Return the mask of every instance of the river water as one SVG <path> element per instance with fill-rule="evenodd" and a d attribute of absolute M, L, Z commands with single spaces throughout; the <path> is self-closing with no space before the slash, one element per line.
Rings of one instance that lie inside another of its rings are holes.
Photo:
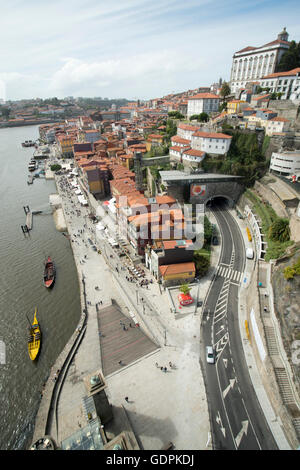
<path fill-rule="evenodd" d="M 30 442 L 34 428 L 34 420 L 39 406 L 42 387 L 56 359 L 75 329 L 80 317 L 80 302 L 78 278 L 70 243 L 55 227 L 49 204 L 49 194 L 56 192 L 55 181 L 43 178 L 35 179 L 32 185 L 27 185 L 28 164 L 33 154 L 34 148 L 23 148 L 20 143 L 30 139 L 35 140 L 39 137 L 38 126 L 27 126 L 14 128 L 0 129 L 0 309 L 0 338 L 4 341 L 6 348 L 6 357 L 5 364 L 0 364 L 0 449 L 24 449 Z M 42 347 L 36 363 L 30 360 L 27 350 L 27 331 L 28 323 L 26 314 L 32 321 L 35 307 L 37 307 L 42 333 Z M 56 281 L 52 290 L 48 291 L 43 285 L 43 263 L 48 254 L 54 259 L 57 271 Z M 25 236 L 21 229 L 26 217 L 23 208 L 27 204 L 31 210 L 42 210 L 43 214 L 33 215 L 33 227 L 30 235 Z"/>

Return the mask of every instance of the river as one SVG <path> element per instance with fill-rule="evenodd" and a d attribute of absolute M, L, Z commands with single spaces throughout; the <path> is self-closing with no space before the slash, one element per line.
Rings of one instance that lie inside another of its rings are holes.
<path fill-rule="evenodd" d="M 49 195 L 56 192 L 55 181 L 37 177 L 32 185 L 27 185 L 28 164 L 33 154 L 34 148 L 22 148 L 21 143 L 25 140 L 35 140 L 39 137 L 38 126 L 21 127 L 0 129 L 0 264 L 1 268 L 0 289 L 0 336 L 6 347 L 6 357 L 5 364 L 0 364 L 0 449 L 24 449 L 30 442 L 34 428 L 34 420 L 39 406 L 42 387 L 49 374 L 51 367 L 75 329 L 80 317 L 80 301 L 78 279 L 70 243 L 55 227 L 49 204 Z M 37 362 L 31 362 L 27 350 L 27 331 L 28 323 L 26 314 L 32 321 L 35 307 L 37 307 L 42 333 L 42 346 Z M 54 259 L 57 271 L 56 281 L 52 290 L 48 291 L 43 285 L 43 263 L 48 254 Z M 25 224 L 25 215 L 23 207 L 28 205 L 31 210 L 42 210 L 43 214 L 33 215 L 33 228 L 29 235 L 24 235 L 20 226 Z"/>

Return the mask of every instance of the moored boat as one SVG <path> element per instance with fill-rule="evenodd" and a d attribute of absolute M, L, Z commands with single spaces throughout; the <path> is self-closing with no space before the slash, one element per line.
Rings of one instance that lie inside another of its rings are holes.
<path fill-rule="evenodd" d="M 29 171 L 34 171 L 36 168 L 36 162 L 31 160 L 29 163 L 28 168 Z"/>
<path fill-rule="evenodd" d="M 41 330 L 38 321 L 36 317 L 37 311 L 36 307 L 35 309 L 34 318 L 32 323 L 30 327 L 29 326 L 28 347 L 28 351 L 30 359 L 33 361 L 35 360 L 38 354 L 40 349 L 41 339 Z"/>
<path fill-rule="evenodd" d="M 26 147 L 30 147 L 35 146 L 35 142 L 31 140 L 27 140 L 21 144 L 23 145 L 21 146 Z"/>
<path fill-rule="evenodd" d="M 56 272 L 55 266 L 50 256 L 49 256 L 46 262 L 45 261 L 44 276 L 43 280 L 45 288 L 46 287 L 49 288 L 53 286 L 55 280 Z"/>

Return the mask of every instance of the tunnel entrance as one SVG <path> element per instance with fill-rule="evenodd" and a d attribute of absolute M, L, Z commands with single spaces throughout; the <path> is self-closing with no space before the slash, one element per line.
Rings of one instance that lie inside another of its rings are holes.
<path fill-rule="evenodd" d="M 208 200 L 206 204 L 208 208 L 212 208 L 225 209 L 231 208 L 235 205 L 234 204 L 233 200 L 228 198 L 225 196 L 214 196 Z"/>

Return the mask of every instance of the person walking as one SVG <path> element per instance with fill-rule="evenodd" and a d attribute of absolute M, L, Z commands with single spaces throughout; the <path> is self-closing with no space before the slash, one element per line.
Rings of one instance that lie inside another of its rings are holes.
<path fill-rule="evenodd" d="M 127 395 L 125 398 L 125 400 L 128 404 L 129 403 L 129 399 Z"/>

